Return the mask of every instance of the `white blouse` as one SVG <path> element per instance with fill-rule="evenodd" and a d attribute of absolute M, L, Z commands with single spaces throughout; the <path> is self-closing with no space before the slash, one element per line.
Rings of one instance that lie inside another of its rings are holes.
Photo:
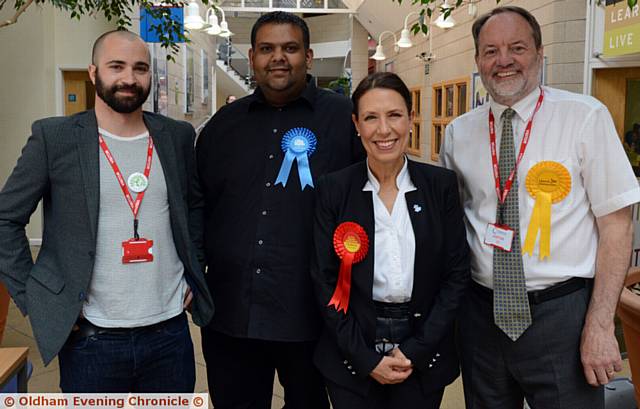
<path fill-rule="evenodd" d="M 399 191 L 390 214 L 379 196 L 380 185 L 370 169 L 367 161 L 368 180 L 362 191 L 373 191 L 372 197 L 374 210 L 375 231 L 374 246 L 374 266 L 373 299 L 377 301 L 392 303 L 408 302 L 411 298 L 414 277 L 415 237 L 408 210 L 405 194 L 416 189 L 410 178 L 405 157 L 405 163 L 395 181 Z"/>

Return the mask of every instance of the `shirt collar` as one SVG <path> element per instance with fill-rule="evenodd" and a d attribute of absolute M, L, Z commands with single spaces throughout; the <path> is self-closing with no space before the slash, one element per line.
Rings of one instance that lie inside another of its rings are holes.
<path fill-rule="evenodd" d="M 523 122 L 529 120 L 535 108 L 540 92 L 540 87 L 536 87 L 532 92 L 514 104 L 511 108 L 513 109 Z M 490 103 L 490 107 L 496 119 L 499 121 L 503 113 L 509 107 L 498 103 L 491 97 Z"/>
<path fill-rule="evenodd" d="M 292 101 L 287 104 L 288 105 L 292 104 L 298 101 L 302 101 L 306 102 L 311 109 L 315 109 L 315 104 L 316 98 L 317 88 L 315 84 L 315 80 L 312 75 L 306 74 L 306 86 L 303 90 L 299 97 Z M 260 87 L 258 86 L 253 93 L 250 98 L 249 109 L 251 109 L 257 105 L 268 105 L 265 99 L 264 94 Z"/>
<path fill-rule="evenodd" d="M 396 178 L 396 185 L 399 191 L 400 192 L 404 193 L 415 190 L 417 189 L 411 180 L 408 170 L 408 161 L 405 154 L 404 159 L 404 164 Z M 371 191 L 379 193 L 380 189 L 380 185 L 377 179 L 371 171 L 369 165 L 368 158 L 366 162 L 367 166 L 367 171 L 368 179 L 363 188 L 363 191 Z"/>

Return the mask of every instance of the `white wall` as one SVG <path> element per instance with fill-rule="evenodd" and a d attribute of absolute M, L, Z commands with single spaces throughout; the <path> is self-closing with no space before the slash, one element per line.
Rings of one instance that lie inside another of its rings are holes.
<path fill-rule="evenodd" d="M 61 68 L 86 68 L 90 60 L 91 47 L 94 40 L 103 32 L 111 29 L 114 25 L 87 16 L 79 21 L 70 19 L 68 15 L 47 5 L 40 7 L 33 5 L 20 18 L 16 24 L 0 29 L 0 53 L 2 60 L 0 67 L 0 78 L 2 93 L 0 100 L 0 178 L 0 186 L 4 185 L 19 156 L 21 150 L 30 134 L 30 128 L 33 121 L 62 113 L 63 100 Z M 37 239 L 41 237 L 41 214 L 39 208 L 33 215 L 27 229 L 27 233 L 30 238 Z M 0 20 L 8 19 L 13 11 L 9 6 L 0 12 Z"/>

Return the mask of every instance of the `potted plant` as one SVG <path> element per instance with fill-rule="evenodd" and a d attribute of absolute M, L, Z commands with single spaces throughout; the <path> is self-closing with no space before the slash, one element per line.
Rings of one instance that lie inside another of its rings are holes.
<path fill-rule="evenodd" d="M 348 97 L 350 96 L 351 82 L 351 77 L 344 75 L 331 82 L 328 84 L 328 88 L 340 94 L 344 95 Z"/>
<path fill-rule="evenodd" d="M 632 378 L 635 390 L 635 395 L 636 403 L 640 406 L 640 267 L 634 267 L 629 270 L 618 306 L 617 313 L 622 322 L 629 363 L 631 368 Z"/>

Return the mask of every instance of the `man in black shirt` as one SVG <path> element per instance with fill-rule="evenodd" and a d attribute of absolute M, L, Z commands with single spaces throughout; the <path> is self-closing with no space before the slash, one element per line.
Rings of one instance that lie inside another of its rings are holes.
<path fill-rule="evenodd" d="M 217 309 L 212 323 L 202 331 L 202 341 L 211 396 L 216 409 L 245 408 L 270 409 L 275 370 L 285 391 L 286 409 L 324 409 L 329 407 L 323 381 L 312 362 L 312 354 L 322 324 L 312 291 L 309 272 L 315 195 L 313 184 L 323 174 L 340 169 L 365 157 L 351 121 L 351 105 L 349 100 L 332 92 L 316 88 L 314 80 L 307 72 L 311 65 L 313 53 L 309 46 L 309 31 L 303 19 L 289 13 L 273 12 L 262 16 L 254 25 L 251 35 L 252 47 L 249 54 L 258 87 L 253 94 L 221 108 L 204 129 L 197 144 L 198 171 L 205 197 L 205 243 L 208 268 L 207 281 L 215 297 Z"/>

